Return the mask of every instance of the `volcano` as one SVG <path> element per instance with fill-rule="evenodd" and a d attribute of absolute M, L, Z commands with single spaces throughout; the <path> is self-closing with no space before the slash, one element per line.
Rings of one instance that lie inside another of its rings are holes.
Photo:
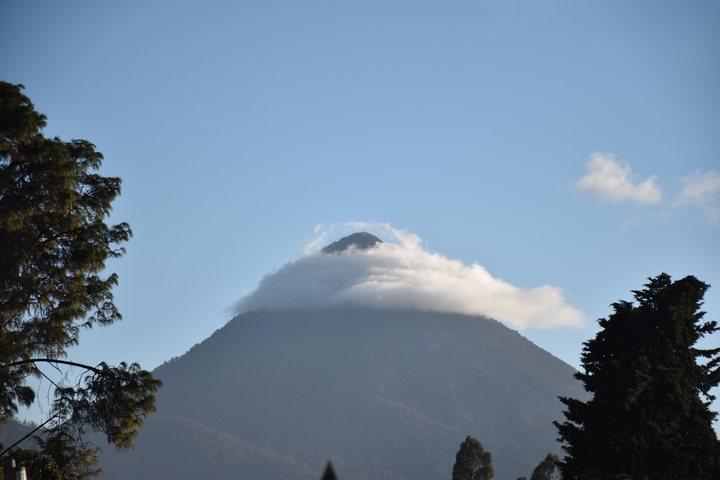
<path fill-rule="evenodd" d="M 184 355 L 161 366 L 154 373 L 165 383 L 158 397 L 158 411 L 141 433 L 134 452 L 104 455 L 105 478 L 319 478 L 326 461 L 332 460 L 341 479 L 450 479 L 455 451 L 465 435 L 475 435 L 492 454 L 497 479 L 526 476 L 547 453 L 559 451 L 551 421 L 562 418 L 558 395 L 583 398 L 582 388 L 573 377 L 574 369 L 495 320 L 459 315 L 343 308 L 311 311 L 257 311 L 240 315 Z M 141 464 L 145 477 L 128 469 Z M 197 464 L 206 465 L 206 470 L 198 471 Z"/>
<path fill-rule="evenodd" d="M 586 398 L 572 368 L 500 322 L 486 317 L 441 312 L 342 305 L 325 307 L 246 310 L 179 358 L 168 361 L 153 372 L 164 384 L 158 395 L 158 411 L 143 428 L 131 453 L 105 452 L 102 461 L 106 479 L 143 478 L 225 478 L 318 480 L 327 461 L 331 461 L 342 480 L 449 480 L 458 446 L 467 435 L 475 435 L 492 454 L 497 479 L 512 479 L 527 475 L 549 452 L 559 453 L 553 421 L 563 418 L 558 396 Z M 328 245 L 319 255 L 358 255 L 382 242 L 379 238 L 362 232 Z"/>

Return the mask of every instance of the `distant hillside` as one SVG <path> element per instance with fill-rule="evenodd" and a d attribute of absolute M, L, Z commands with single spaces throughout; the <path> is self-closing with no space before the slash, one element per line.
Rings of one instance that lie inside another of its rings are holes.
<path fill-rule="evenodd" d="M 316 480 L 326 460 L 332 460 L 342 480 L 363 479 L 449 479 L 457 448 L 467 434 L 475 435 L 492 454 L 497 479 L 514 479 L 529 472 L 549 452 L 559 452 L 552 421 L 562 418 L 558 395 L 584 396 L 580 384 L 572 378 L 574 369 L 495 320 L 451 314 L 383 311 L 364 309 L 333 309 L 312 311 L 260 311 L 240 315 L 183 356 L 159 367 L 155 373 L 165 384 L 159 395 L 159 411 L 142 433 L 134 454 L 106 455 L 107 479 L 139 478 L 138 464 L 157 478 L 172 458 L 188 467 L 172 471 L 171 478 L 209 478 L 222 470 L 221 478 L 304 478 Z"/>
<path fill-rule="evenodd" d="M 146 479 L 169 480 L 186 478 L 205 479 L 258 479 L 262 478 L 289 479 L 320 478 L 320 466 L 311 471 L 288 456 L 284 456 L 241 440 L 236 437 L 214 430 L 188 420 L 172 418 L 153 418 L 146 423 L 132 451 L 128 453 L 105 455 L 103 478 Z"/>
<path fill-rule="evenodd" d="M 16 442 L 32 431 L 36 427 L 33 425 L 25 424 L 12 419 L 9 419 L 0 426 L 0 443 L 3 447 L 1 451 L 9 447 Z M 35 442 L 31 436 L 16 447 L 17 448 L 26 448 L 30 449 L 35 447 Z"/>

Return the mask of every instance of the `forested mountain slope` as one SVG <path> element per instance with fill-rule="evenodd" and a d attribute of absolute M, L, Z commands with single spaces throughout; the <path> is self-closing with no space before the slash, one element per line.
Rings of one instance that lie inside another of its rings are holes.
<path fill-rule="evenodd" d="M 158 396 L 158 412 L 141 436 L 135 453 L 105 456 L 107 478 L 129 478 L 131 465 L 141 462 L 149 468 L 162 469 L 164 454 L 153 453 L 164 437 L 173 442 L 200 428 L 221 448 L 204 447 L 200 434 L 194 447 L 176 457 L 178 462 L 191 462 L 199 455 L 208 466 L 214 456 L 225 467 L 235 464 L 238 479 L 247 470 L 254 470 L 253 478 L 280 478 L 275 475 L 289 466 L 297 478 L 315 479 L 327 460 L 332 460 L 342 479 L 449 479 L 458 444 L 469 434 L 478 437 L 492 454 L 497 479 L 527 475 L 548 452 L 559 452 L 552 420 L 561 419 L 560 395 L 583 397 L 582 387 L 573 377 L 574 369 L 495 320 L 451 314 L 347 308 L 306 311 L 258 311 L 240 315 L 182 356 L 159 367 L 154 373 L 165 383 Z M 212 475 L 211 467 L 202 472 L 190 466 L 175 472 L 174 478 L 197 478 Z M 243 470 L 242 463 L 254 466 Z"/>

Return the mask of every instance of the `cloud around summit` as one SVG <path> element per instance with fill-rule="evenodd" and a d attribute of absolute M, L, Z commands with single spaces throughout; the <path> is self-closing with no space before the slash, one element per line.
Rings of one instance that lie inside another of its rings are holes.
<path fill-rule="evenodd" d="M 417 235 L 394 228 L 386 224 L 356 223 L 316 228 L 315 237 L 305 248 L 302 256 L 263 278 L 256 290 L 243 298 L 236 304 L 236 313 L 262 309 L 298 309 L 343 306 L 357 306 L 392 309 L 409 309 L 485 316 L 501 320 L 518 329 L 533 328 L 576 327 L 584 325 L 584 316 L 580 311 L 568 304 L 561 288 L 547 285 L 530 288 L 520 288 L 492 275 L 478 263 L 469 264 L 426 249 Z M 332 232 L 345 229 L 373 231 L 386 242 L 367 250 L 356 250 L 341 254 L 323 254 L 318 250 L 335 238 L 328 238 Z"/>

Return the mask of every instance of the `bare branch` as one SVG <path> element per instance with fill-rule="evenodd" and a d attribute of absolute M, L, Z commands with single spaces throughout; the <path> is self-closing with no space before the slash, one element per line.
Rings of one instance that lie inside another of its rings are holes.
<path fill-rule="evenodd" d="M 2 367 L 11 367 L 28 364 L 32 363 L 32 364 L 40 362 L 41 363 L 60 364 L 78 367 L 88 370 L 92 371 L 97 374 L 104 374 L 105 372 L 101 370 L 96 367 L 71 361 L 57 359 L 47 358 L 32 358 L 17 361 L 2 365 Z"/>

